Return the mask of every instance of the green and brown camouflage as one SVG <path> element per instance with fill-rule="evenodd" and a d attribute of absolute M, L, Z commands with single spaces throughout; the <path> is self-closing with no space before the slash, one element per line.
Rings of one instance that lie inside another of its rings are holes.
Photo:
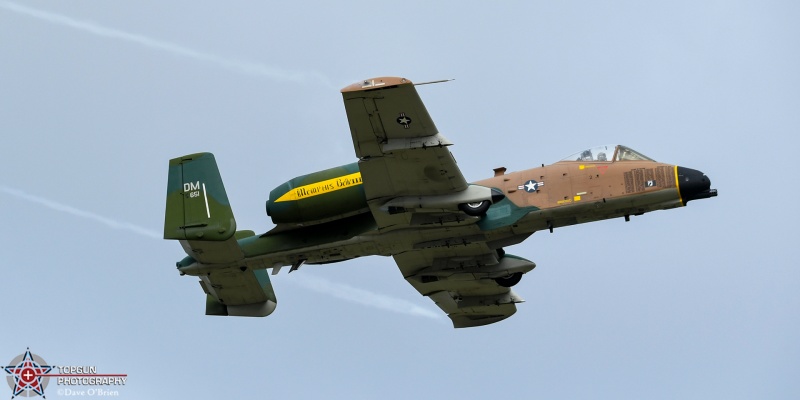
<path fill-rule="evenodd" d="M 455 328 L 491 324 L 513 315 L 522 298 L 510 289 L 536 266 L 532 261 L 505 253 L 504 248 L 521 242 L 536 232 L 611 218 L 624 218 L 684 206 L 692 200 L 714 197 L 717 193 L 703 172 L 653 160 L 623 145 L 600 146 L 584 150 L 551 165 L 510 173 L 498 167 L 491 178 L 467 184 L 447 148 L 452 144 L 437 131 L 412 83 L 408 79 L 388 77 L 363 81 L 342 90 L 358 162 L 294 178 L 272 190 L 266 208 L 276 227 L 260 236 L 251 231 L 235 231 L 236 226 L 214 158 L 207 152 L 170 160 L 164 238 L 180 240 L 188 256 L 177 264 L 180 274 L 198 276 L 207 295 L 207 315 L 265 316 L 273 311 L 277 301 L 266 269 L 275 274 L 286 265 L 293 271 L 305 264 L 327 264 L 369 255 L 393 256 L 404 278 L 423 295 L 430 297 L 451 319 Z"/>
<path fill-rule="evenodd" d="M 169 167 L 164 232 L 164 239 L 187 240 L 226 240 L 236 232 L 236 224 L 213 153 L 197 153 L 170 160 Z"/>
<path fill-rule="evenodd" d="M 170 160 L 168 178 L 164 233 L 164 239 L 179 240 L 190 256 L 178 263 L 178 267 L 197 264 L 216 265 L 213 279 L 210 273 L 200 277 L 200 284 L 207 296 L 206 315 L 267 316 L 274 310 L 277 302 L 268 274 L 264 269 L 250 268 L 243 265 L 246 256 L 237 242 L 255 236 L 253 231 L 236 231 L 236 223 L 213 153 L 197 153 Z"/>

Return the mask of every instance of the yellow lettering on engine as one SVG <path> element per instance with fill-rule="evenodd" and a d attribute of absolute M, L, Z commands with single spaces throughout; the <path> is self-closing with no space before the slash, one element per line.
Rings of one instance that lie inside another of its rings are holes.
<path fill-rule="evenodd" d="M 294 201 L 328 193 L 362 184 L 361 173 L 357 172 L 355 173 L 310 184 L 301 186 L 293 189 L 280 196 L 275 202 Z"/>

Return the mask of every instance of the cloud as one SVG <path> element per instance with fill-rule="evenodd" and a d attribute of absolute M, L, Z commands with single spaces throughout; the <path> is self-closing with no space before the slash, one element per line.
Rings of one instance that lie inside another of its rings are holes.
<path fill-rule="evenodd" d="M 212 64 L 236 73 L 254 76 L 280 82 L 324 84 L 329 87 L 334 87 L 329 79 L 320 73 L 307 71 L 291 71 L 275 67 L 253 62 L 228 58 L 217 55 L 196 50 L 176 44 L 142 35 L 102 26 L 93 22 L 85 21 L 9 2 L 0 1 L 0 8 L 23 15 L 35 18 L 42 21 L 75 29 L 98 36 L 114 39 L 140 45 L 154 50 L 158 50 Z"/>
<path fill-rule="evenodd" d="M 142 35 L 102 26 L 93 22 L 85 21 L 9 2 L 0 1 L 0 8 L 46 22 L 75 29 L 98 36 L 122 41 L 215 65 L 235 73 L 254 76 L 280 82 L 322 84 L 333 87 L 328 78 L 317 72 L 308 72 L 290 71 L 258 63 L 228 58 Z M 391 312 L 434 319 L 442 319 L 440 314 L 418 306 L 414 303 L 323 279 L 305 274 L 301 279 L 290 281 L 304 288 L 358 304 Z M 18 198 L 79 217 L 92 220 L 114 229 L 125 230 L 148 238 L 161 239 L 162 233 L 128 223 L 112 219 L 37 196 L 10 187 L 0 186 L 0 191 Z"/>

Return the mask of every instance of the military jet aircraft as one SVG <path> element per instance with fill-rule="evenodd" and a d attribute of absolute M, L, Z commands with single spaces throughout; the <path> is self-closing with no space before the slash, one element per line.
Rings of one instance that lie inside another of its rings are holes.
<path fill-rule="evenodd" d="M 505 252 L 504 248 L 522 242 L 534 232 L 612 218 L 629 218 L 633 215 L 685 206 L 689 201 L 717 196 L 708 177 L 698 170 L 657 162 L 626 146 L 612 145 L 589 148 L 553 164 L 517 172 L 495 169 L 493 177 L 470 184 L 465 180 L 448 148 L 453 144 L 439 132 L 410 80 L 394 76 L 360 81 L 341 90 L 358 162 L 296 177 L 271 190 L 265 210 L 277 227 L 259 236 L 252 231 L 238 230 L 214 156 L 210 153 L 193 154 L 169 160 L 164 239 L 179 240 L 188 256 L 176 264 L 180 274 L 197 276 L 206 295 L 206 315 L 267 316 L 274 311 L 277 301 L 267 270 L 277 273 L 284 266 L 294 271 L 304 264 L 328 264 L 370 255 L 392 256 L 406 280 L 423 295 L 430 297 L 451 319 L 455 328 L 482 326 L 503 320 L 516 312 L 516 304 L 524 300 L 510 289 L 535 267 L 534 262 Z"/>

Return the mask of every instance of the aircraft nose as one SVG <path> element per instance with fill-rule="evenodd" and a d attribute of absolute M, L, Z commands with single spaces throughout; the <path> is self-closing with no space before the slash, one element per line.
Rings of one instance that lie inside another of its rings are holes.
<path fill-rule="evenodd" d="M 717 189 L 710 189 L 711 184 L 709 178 L 702 172 L 698 170 L 677 166 L 678 184 L 679 192 L 684 206 L 688 201 L 713 197 L 717 196 Z"/>

